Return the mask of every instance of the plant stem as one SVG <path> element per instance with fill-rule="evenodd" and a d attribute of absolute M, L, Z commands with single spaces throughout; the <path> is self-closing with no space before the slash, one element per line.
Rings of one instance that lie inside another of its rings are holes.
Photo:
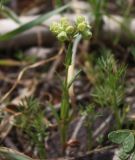
<path fill-rule="evenodd" d="M 39 140 L 38 136 L 33 134 L 32 137 L 32 138 L 34 141 L 34 142 L 37 146 L 38 151 L 40 159 L 46 159 L 47 157 L 45 147 L 43 141 L 44 143 L 44 139 L 40 140 Z"/>
<path fill-rule="evenodd" d="M 41 142 L 39 142 L 38 147 L 38 148 L 40 159 L 44 159 L 48 157 L 46 155 L 45 147 L 46 146 L 42 145 L 43 141 Z"/>
<path fill-rule="evenodd" d="M 65 78 L 65 81 L 63 89 L 63 95 L 62 100 L 61 113 L 60 128 L 60 135 L 62 147 L 62 154 L 64 154 L 65 150 L 65 149 L 67 138 L 68 123 L 69 113 L 69 99 L 67 87 L 67 81 Z"/>
<path fill-rule="evenodd" d="M 67 73 L 68 71 L 67 76 L 67 83 L 69 84 L 74 77 L 74 70 L 76 57 L 77 49 L 77 47 L 82 37 L 81 35 L 78 35 L 75 40 L 73 45 L 72 52 L 71 57 L 72 55 L 71 59 L 71 63 L 68 67 L 68 70 Z M 75 114 L 77 110 L 76 107 L 75 103 L 76 103 L 74 92 L 73 85 L 73 83 L 68 90 L 69 95 L 71 99 L 71 103 L 73 108 L 73 113 Z"/>
<path fill-rule="evenodd" d="M 67 138 L 68 123 L 70 122 L 68 122 L 69 116 L 69 99 L 68 90 L 67 85 L 68 87 L 67 79 L 68 71 L 68 67 L 71 62 L 70 63 L 71 55 L 71 44 L 69 44 L 68 49 L 68 51 L 65 64 L 66 64 L 66 77 L 63 84 L 62 95 L 61 113 L 60 114 L 60 125 L 59 123 L 60 127 L 59 125 L 60 135 L 62 148 L 62 152 L 63 156 L 65 152 L 65 149 Z"/>
<path fill-rule="evenodd" d="M 59 138 L 61 138 L 62 150 L 62 155 L 66 154 L 65 153 L 66 143 L 67 139 L 67 135 L 68 125 L 67 126 L 65 122 L 64 121 L 62 125 L 61 123 L 60 133 L 61 137 Z"/>
<path fill-rule="evenodd" d="M 73 116 L 75 112 L 76 113 L 75 103 L 73 87 L 73 83 L 68 89 L 68 85 L 70 84 L 74 77 L 74 70 L 76 55 L 78 43 L 80 42 L 82 36 L 80 35 L 75 39 L 74 44 L 72 48 L 72 42 L 69 43 L 67 52 L 65 61 L 66 69 L 66 77 L 63 86 L 63 94 L 62 98 L 61 113 L 60 133 L 61 138 L 62 150 L 63 155 L 65 151 L 65 149 L 67 138 L 67 134 L 69 123 L 70 120 L 72 115 L 70 115 L 69 110 L 70 107 L 69 102 L 69 97 L 71 98 L 71 102 L 73 109 Z"/>
<path fill-rule="evenodd" d="M 115 94 L 115 89 L 113 89 L 113 93 L 114 97 L 113 100 L 113 104 L 114 108 L 113 106 L 114 110 L 114 113 L 117 124 L 117 128 L 120 129 L 121 129 L 122 126 L 120 117 L 119 112 L 117 101 L 116 92 Z"/>

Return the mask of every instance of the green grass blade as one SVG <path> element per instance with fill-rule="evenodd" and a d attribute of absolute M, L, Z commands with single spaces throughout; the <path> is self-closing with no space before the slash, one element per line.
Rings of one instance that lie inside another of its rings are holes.
<path fill-rule="evenodd" d="M 50 104 L 51 105 L 49 105 L 54 116 L 58 124 L 60 124 L 60 118 L 55 108 Z"/>
<path fill-rule="evenodd" d="M 56 0 L 55 4 L 57 8 L 58 7 L 61 7 L 62 5 L 62 0 Z"/>
<path fill-rule="evenodd" d="M 33 159 L 19 152 L 12 149 L 7 148 L 3 147 L 1 147 L 0 150 L 0 160 L 2 158 L 6 158 L 6 160 L 33 160 Z"/>
<path fill-rule="evenodd" d="M 23 32 L 30 29 L 35 26 L 42 24 L 43 22 L 44 21 L 48 19 L 52 16 L 64 10 L 68 7 L 69 7 L 69 4 L 68 4 L 64 6 L 59 8 L 44 15 L 39 16 L 39 17 L 34 20 L 31 20 L 33 21 L 27 23 L 23 25 L 22 25 L 16 29 L 3 35 L 0 35 L 0 41 L 2 41 L 10 39 Z"/>
<path fill-rule="evenodd" d="M 21 23 L 17 15 L 9 8 L 5 6 L 1 6 L 3 7 L 1 8 L 0 9 L 1 14 L 5 16 L 6 17 L 10 18 L 11 19 L 18 24 L 22 24 Z"/>

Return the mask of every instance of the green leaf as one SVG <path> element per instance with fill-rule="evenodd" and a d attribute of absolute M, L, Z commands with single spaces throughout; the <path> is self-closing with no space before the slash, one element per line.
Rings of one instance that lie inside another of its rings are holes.
<path fill-rule="evenodd" d="M 135 151 L 132 155 L 132 156 L 131 160 L 135 160 Z"/>
<path fill-rule="evenodd" d="M 109 140 L 110 140 L 115 143 L 118 144 L 120 144 L 124 142 L 125 138 L 129 136 L 130 132 L 129 130 L 116 130 L 118 131 L 114 131 L 110 133 L 109 134 L 108 136 Z"/>
<path fill-rule="evenodd" d="M 35 26 L 42 24 L 42 22 L 47 20 L 48 19 L 52 16 L 64 10 L 68 7 L 69 7 L 69 3 L 68 5 L 66 5 L 50 12 L 44 15 L 39 16 L 39 17 L 34 20 L 31 21 L 27 23 L 22 25 L 16 29 L 3 35 L 0 35 L 0 40 L 3 41 L 10 39 L 23 32 L 30 29 Z"/>
<path fill-rule="evenodd" d="M 134 147 L 135 143 L 135 139 L 133 133 L 130 133 L 125 139 L 123 143 L 123 150 L 127 153 L 131 152 Z"/>
<path fill-rule="evenodd" d="M 0 158 L 6 158 L 6 160 L 33 160 L 33 159 L 19 152 L 12 149 L 6 148 L 5 147 L 1 147 L 0 150 Z"/>
<path fill-rule="evenodd" d="M 128 159 L 130 155 L 124 152 L 125 151 L 121 148 L 118 154 L 118 157 L 122 160 L 128 160 Z"/>

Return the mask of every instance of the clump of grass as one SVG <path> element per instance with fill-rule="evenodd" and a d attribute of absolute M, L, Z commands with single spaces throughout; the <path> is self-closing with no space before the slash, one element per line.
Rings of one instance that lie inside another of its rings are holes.
<path fill-rule="evenodd" d="M 46 157 L 46 153 L 44 143 L 45 137 L 47 136 L 47 132 L 46 131 L 47 127 L 44 122 L 44 113 L 37 99 L 31 97 L 29 98 L 25 98 L 22 102 L 19 107 L 20 111 L 21 114 L 17 117 L 16 121 L 16 125 L 24 132 L 26 133 L 33 144 L 37 146 L 36 147 L 38 151 L 39 156 L 41 159 L 45 159 Z"/>
<path fill-rule="evenodd" d="M 105 55 L 98 59 L 97 66 L 97 72 L 98 72 L 96 84 L 93 90 L 93 91 L 92 95 L 95 102 L 101 106 L 108 107 L 110 107 L 114 114 L 116 121 L 117 128 L 121 128 L 122 127 L 122 123 L 124 119 L 124 115 L 122 110 L 122 113 L 121 110 L 120 106 L 123 102 L 124 98 L 124 77 L 126 68 L 124 65 L 120 65 L 118 66 L 116 61 L 113 55 L 109 53 Z"/>
<path fill-rule="evenodd" d="M 87 105 L 85 110 L 80 113 L 85 116 L 85 118 L 84 125 L 87 131 L 87 146 L 88 150 L 91 150 L 93 146 L 93 139 L 92 141 L 93 137 L 93 132 L 92 128 L 95 121 L 98 116 L 98 114 L 96 113 L 94 104 L 89 104 L 88 107 Z"/>

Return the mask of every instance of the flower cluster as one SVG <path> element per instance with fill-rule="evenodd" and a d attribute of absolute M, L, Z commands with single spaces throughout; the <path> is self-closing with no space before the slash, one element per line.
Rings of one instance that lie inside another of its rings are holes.
<path fill-rule="evenodd" d="M 53 22 L 50 27 L 50 30 L 57 36 L 58 40 L 60 40 L 62 42 L 69 41 L 73 39 L 73 38 L 79 34 L 81 34 L 84 39 L 87 39 L 91 37 L 92 35 L 91 30 L 90 32 L 91 27 L 90 26 L 83 16 L 78 16 L 76 21 L 74 25 L 72 24 L 71 23 L 66 17 L 60 18 L 62 19 L 58 22 Z"/>

